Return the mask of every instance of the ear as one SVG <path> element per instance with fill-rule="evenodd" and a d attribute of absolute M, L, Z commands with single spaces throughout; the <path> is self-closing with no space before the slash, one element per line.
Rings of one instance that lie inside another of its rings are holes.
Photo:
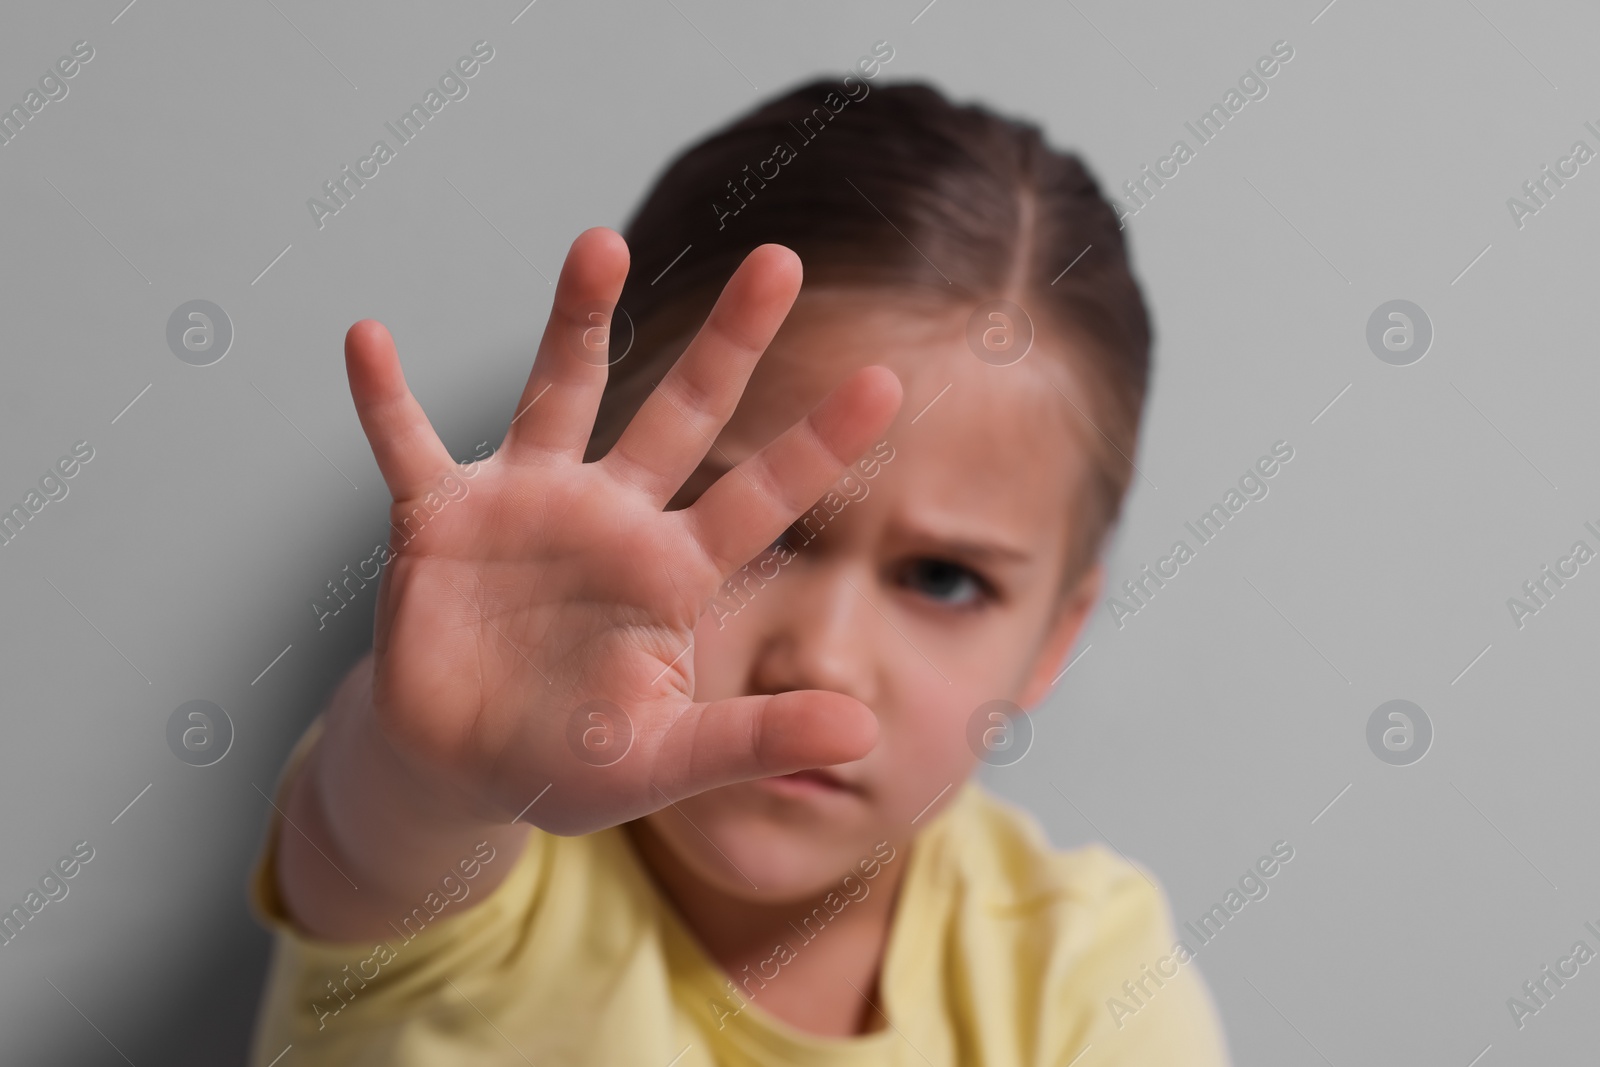
<path fill-rule="evenodd" d="M 1103 565 L 1097 561 L 1062 599 L 1055 617 L 1042 643 L 1026 678 L 1019 702 L 1023 708 L 1031 710 L 1046 697 L 1061 671 L 1091 610 L 1098 601 L 1103 587 L 1105 574 Z"/>

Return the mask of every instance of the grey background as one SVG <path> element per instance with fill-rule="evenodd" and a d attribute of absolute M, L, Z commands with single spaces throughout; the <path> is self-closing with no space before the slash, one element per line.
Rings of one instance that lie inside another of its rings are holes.
<path fill-rule="evenodd" d="M 396 333 L 411 386 L 457 457 L 504 433 L 567 243 L 589 224 L 620 225 L 671 152 L 801 77 L 845 71 L 880 38 L 895 46 L 883 80 L 918 77 L 1044 124 L 1055 143 L 1079 149 L 1110 191 L 1154 161 L 1278 39 L 1296 57 L 1127 227 L 1158 330 L 1157 370 L 1125 522 L 1107 564 L 1116 583 L 1157 558 L 1278 439 L 1296 450 L 1269 489 L 1123 628 L 1098 608 L 1023 760 L 984 779 L 1034 810 L 1061 846 L 1104 838 L 1155 872 L 1181 921 L 1206 911 L 1276 839 L 1292 843 L 1296 857 L 1200 956 L 1239 1064 L 1546 1064 L 1593 1054 L 1600 965 L 1588 966 L 1519 1032 L 1504 1002 L 1600 919 L 1600 869 L 1592 837 L 1600 565 L 1590 565 L 1519 631 L 1505 601 L 1600 519 L 1592 282 L 1600 165 L 1588 166 L 1519 231 L 1504 202 L 1600 118 L 1596 9 L 1573 2 L 1036 3 L 740 4 L 699 0 L 456 4 L 101 1 L 8 6 L 0 22 L 0 102 L 10 105 L 80 38 L 96 55 L 1 157 L 0 503 L 9 508 L 79 438 L 97 454 L 0 557 L 4 682 L 0 792 L 0 902 L 13 903 L 78 839 L 97 850 L 69 891 L 0 952 L 0 1060 L 38 1064 L 240 1063 L 267 947 L 245 910 L 244 881 L 286 749 L 370 636 L 370 598 L 318 630 L 308 602 L 382 536 L 386 496 L 347 395 L 340 339 L 356 318 L 379 317 Z M 319 233 L 304 204 L 480 38 L 496 58 Z M 196 297 L 225 307 L 236 331 L 231 352 L 213 367 L 186 366 L 165 347 L 167 315 Z M 1433 350 L 1408 368 L 1380 363 L 1363 339 L 1369 312 L 1395 297 L 1416 301 L 1433 319 Z M 190 699 L 215 700 L 233 718 L 233 750 L 209 768 L 185 766 L 166 748 L 166 718 Z M 1436 738 L 1421 763 L 1390 767 L 1366 748 L 1367 716 L 1398 696 L 1426 709 Z"/>

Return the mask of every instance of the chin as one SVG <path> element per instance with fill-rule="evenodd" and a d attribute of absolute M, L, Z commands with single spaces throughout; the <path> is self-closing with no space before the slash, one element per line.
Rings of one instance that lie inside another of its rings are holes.
<path fill-rule="evenodd" d="M 878 837 L 872 837 L 865 804 L 852 796 L 853 803 L 834 803 L 836 818 L 827 818 L 820 805 L 773 796 L 751 783 L 739 783 L 688 798 L 646 817 L 653 831 L 698 880 L 735 899 L 774 904 L 807 900 L 836 885 L 841 875 L 849 871 L 861 855 L 869 855 Z M 856 818 L 843 818 L 854 805 Z"/>

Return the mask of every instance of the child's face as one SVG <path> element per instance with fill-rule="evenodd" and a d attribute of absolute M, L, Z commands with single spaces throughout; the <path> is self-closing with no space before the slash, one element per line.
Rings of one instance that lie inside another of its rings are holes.
<path fill-rule="evenodd" d="M 700 880 L 736 897 L 777 902 L 810 896 L 835 884 L 884 839 L 900 849 L 949 801 L 977 763 L 967 728 L 978 706 L 1000 698 L 1028 708 L 1045 696 L 1098 592 L 1099 567 L 1062 593 L 1074 506 L 1088 470 L 1061 387 L 1084 412 L 1091 409 L 1069 373 L 1076 360 L 1061 340 L 1040 333 L 1021 362 L 1000 368 L 979 360 L 966 342 L 966 309 L 931 309 L 879 291 L 804 291 L 755 371 L 736 412 L 677 501 L 684 504 L 799 418 L 852 370 L 875 362 L 893 368 L 905 387 L 905 401 L 881 448 L 853 465 L 806 527 L 797 522 L 778 549 L 752 562 L 738 595 L 723 594 L 696 626 L 694 655 L 696 701 L 812 688 L 840 692 L 860 700 L 879 717 L 879 741 L 866 758 L 830 769 L 848 788 L 782 778 L 739 783 L 699 794 L 646 817 L 652 830 Z"/>

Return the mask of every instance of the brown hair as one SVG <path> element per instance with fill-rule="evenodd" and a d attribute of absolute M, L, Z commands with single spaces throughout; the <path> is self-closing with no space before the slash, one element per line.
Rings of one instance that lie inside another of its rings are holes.
<path fill-rule="evenodd" d="M 931 86 L 917 82 L 874 86 L 853 78 L 813 80 L 771 100 L 682 152 L 665 168 L 622 232 L 632 253 L 632 268 L 619 302 L 633 322 L 632 334 L 614 323 L 611 343 L 632 347 L 612 368 L 588 452 L 592 460 L 606 451 L 708 313 L 721 288 L 749 251 L 765 242 L 783 243 L 802 258 L 806 287 L 825 285 L 886 286 L 974 306 L 1001 296 L 1023 307 L 1037 325 L 1077 339 L 1085 356 L 1074 369 L 1090 402 L 1074 416 L 1091 457 L 1092 482 L 1082 501 L 1067 576 L 1073 579 L 1093 562 L 1118 518 L 1129 481 L 1149 372 L 1152 330 L 1114 210 L 1079 156 L 1048 147 L 1037 125 L 1004 118 L 978 105 L 956 105 Z"/>

